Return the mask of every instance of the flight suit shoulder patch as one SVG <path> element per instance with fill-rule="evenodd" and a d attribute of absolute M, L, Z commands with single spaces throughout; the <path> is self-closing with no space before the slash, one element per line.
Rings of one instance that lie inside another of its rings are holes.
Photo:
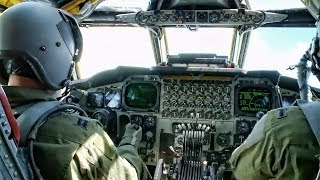
<path fill-rule="evenodd" d="M 281 119 L 287 117 L 287 109 L 285 108 L 279 108 L 278 110 L 277 108 L 278 114 L 278 115 L 277 119 Z"/>
<path fill-rule="evenodd" d="M 87 130 L 87 126 L 89 122 L 88 120 L 83 118 L 79 117 L 77 123 L 75 125 L 79 126 L 86 130 Z"/>

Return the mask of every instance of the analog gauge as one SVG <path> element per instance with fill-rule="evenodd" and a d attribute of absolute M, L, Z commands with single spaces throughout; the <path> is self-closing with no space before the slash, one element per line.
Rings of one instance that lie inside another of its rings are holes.
<path fill-rule="evenodd" d="M 227 94 L 230 94 L 231 92 L 231 88 L 232 87 L 228 86 L 224 88 L 224 92 Z"/>
<path fill-rule="evenodd" d="M 208 13 L 206 12 L 197 12 L 197 22 L 203 23 L 207 23 L 208 21 Z"/>
<path fill-rule="evenodd" d="M 155 126 L 156 125 L 156 121 L 154 117 L 150 116 L 149 116 L 145 118 L 144 126 L 148 128 L 151 128 Z"/>
<path fill-rule="evenodd" d="M 192 93 L 195 92 L 197 87 L 193 85 L 191 85 L 190 90 Z"/>
<path fill-rule="evenodd" d="M 223 87 L 219 86 L 217 88 L 217 92 L 219 95 L 222 91 L 222 88 Z"/>
<path fill-rule="evenodd" d="M 143 120 L 143 116 L 139 115 L 131 115 L 131 124 L 136 124 L 140 126 L 142 125 Z"/>
<path fill-rule="evenodd" d="M 249 15 L 247 14 L 243 14 L 241 18 L 242 21 L 245 22 L 249 22 L 251 19 Z"/>
<path fill-rule="evenodd" d="M 169 15 L 167 14 L 162 14 L 164 13 L 160 14 L 159 19 L 161 22 L 165 22 L 168 21 L 169 17 Z"/>
<path fill-rule="evenodd" d="M 188 11 L 186 12 L 185 13 L 185 18 L 186 22 L 195 22 L 195 13 L 192 11 Z"/>
<path fill-rule="evenodd" d="M 241 18 L 239 14 L 237 13 L 233 14 L 230 16 L 231 21 L 236 22 L 238 22 Z"/>
<path fill-rule="evenodd" d="M 210 92 L 207 90 L 204 92 L 205 96 L 210 98 L 211 94 L 211 92 Z"/>
<path fill-rule="evenodd" d="M 179 104 L 179 108 L 183 108 L 183 109 L 187 108 L 187 103 L 185 101 L 181 101 Z"/>
<path fill-rule="evenodd" d="M 237 133 L 242 134 L 244 134 L 249 133 L 250 129 L 250 127 L 249 122 L 245 121 L 238 121 L 237 123 L 236 130 L 237 128 Z"/>
<path fill-rule="evenodd" d="M 178 108 L 178 102 L 177 101 L 173 101 L 171 104 L 172 107 L 177 108 Z"/>
<path fill-rule="evenodd" d="M 220 17 L 218 13 L 214 12 L 213 12 L 209 14 L 209 22 L 211 23 L 215 23 L 219 22 Z"/>
<path fill-rule="evenodd" d="M 216 104 L 214 108 L 215 108 L 215 111 L 221 111 L 222 110 L 222 106 L 221 103 L 217 103 L 219 104 Z"/>
<path fill-rule="evenodd" d="M 204 105 L 207 107 L 205 108 L 212 109 L 213 109 L 214 105 L 211 103 Z"/>
<path fill-rule="evenodd" d="M 206 112 L 205 113 L 205 119 L 212 119 L 213 117 L 213 112 L 212 111 L 208 111 Z"/>
<path fill-rule="evenodd" d="M 141 13 L 139 14 L 138 15 L 138 20 L 143 23 L 145 23 L 149 20 L 149 16 L 146 15 L 142 13 Z"/>
<path fill-rule="evenodd" d="M 88 92 L 87 103 L 86 101 L 87 107 L 102 108 L 104 104 L 104 93 L 96 92 L 90 92 L 89 94 Z"/>
<path fill-rule="evenodd" d="M 196 97 L 196 95 L 194 94 L 190 94 L 188 97 L 187 101 L 191 101 L 191 102 L 195 101 Z"/>
<path fill-rule="evenodd" d="M 202 93 L 204 92 L 206 88 L 204 87 L 206 86 L 201 85 L 199 88 L 199 92 Z"/>
<path fill-rule="evenodd" d="M 212 102 L 212 98 L 208 96 L 207 96 L 204 101 L 204 104 L 207 105 L 211 103 Z"/>
<path fill-rule="evenodd" d="M 179 97 L 177 93 L 175 92 L 174 91 L 171 95 L 171 100 L 175 100 L 174 101 L 178 100 Z"/>
<path fill-rule="evenodd" d="M 165 109 L 162 113 L 162 117 L 170 117 L 170 110 L 169 109 Z"/>
<path fill-rule="evenodd" d="M 222 119 L 225 120 L 230 120 L 231 118 L 231 116 L 230 112 L 225 112 L 227 113 L 222 114 Z"/>
<path fill-rule="evenodd" d="M 175 13 L 169 15 L 169 20 L 172 22 L 176 22 L 176 18 Z"/>
<path fill-rule="evenodd" d="M 163 107 L 166 108 L 170 107 L 171 105 L 169 101 L 164 101 L 163 103 Z"/>
<path fill-rule="evenodd" d="M 187 112 L 186 110 L 183 110 L 179 112 L 179 117 L 183 118 L 187 118 L 188 117 Z"/>
<path fill-rule="evenodd" d="M 252 17 L 251 18 L 254 23 L 258 23 L 262 21 L 263 19 L 263 15 L 261 14 L 255 14 L 257 15 L 252 15 Z"/>
<path fill-rule="evenodd" d="M 218 120 L 222 119 L 222 116 L 220 111 L 216 112 L 215 113 L 213 116 L 213 118 L 216 120 Z"/>
<path fill-rule="evenodd" d="M 185 20 L 185 12 L 183 11 L 176 11 L 176 13 L 174 13 L 175 18 L 176 22 L 181 23 L 183 23 Z"/>
<path fill-rule="evenodd" d="M 174 85 L 173 88 L 174 91 L 178 92 L 180 90 L 180 86 L 178 85 Z"/>
<path fill-rule="evenodd" d="M 165 94 L 164 92 L 164 99 L 166 100 L 170 100 L 171 98 L 171 93 L 170 95 L 167 91 Z"/>
<path fill-rule="evenodd" d="M 223 97 L 224 102 L 230 102 L 231 101 L 231 97 L 228 95 L 224 95 L 224 99 Z"/>
<path fill-rule="evenodd" d="M 220 133 L 217 137 L 216 141 L 218 145 L 222 146 L 223 147 L 224 147 L 230 144 L 230 140 L 231 141 L 229 133 Z"/>
<path fill-rule="evenodd" d="M 223 105 L 223 110 L 226 111 L 230 111 L 231 109 L 231 104 L 228 103 Z"/>
<path fill-rule="evenodd" d="M 189 102 L 188 105 L 189 108 L 194 108 L 195 106 L 194 102 Z"/>
<path fill-rule="evenodd" d="M 196 99 L 196 101 L 201 102 L 205 101 L 204 100 L 204 96 L 200 95 L 198 95 Z"/>
<path fill-rule="evenodd" d="M 214 101 L 217 103 L 222 101 L 223 97 L 218 95 L 215 95 L 214 97 Z"/>
<path fill-rule="evenodd" d="M 175 108 L 174 110 L 172 110 L 170 114 L 172 115 L 170 116 L 174 118 L 178 117 L 178 112 Z"/>
<path fill-rule="evenodd" d="M 159 19 L 159 15 L 157 14 L 155 14 L 151 16 L 150 19 L 151 22 L 157 22 Z"/>
<path fill-rule="evenodd" d="M 181 95 L 180 93 L 180 97 L 179 100 L 183 101 L 187 100 L 187 98 L 186 94 L 182 93 Z"/>
<path fill-rule="evenodd" d="M 230 15 L 228 14 L 222 14 L 221 19 L 221 21 L 226 22 L 230 19 Z"/>
<path fill-rule="evenodd" d="M 166 92 L 170 92 L 171 89 L 171 85 L 167 84 L 165 84 L 164 87 L 164 91 Z"/>
<path fill-rule="evenodd" d="M 213 86 L 209 86 L 208 89 L 208 90 L 211 95 L 214 91 L 214 90 Z"/>
<path fill-rule="evenodd" d="M 182 87 L 182 91 L 185 92 L 189 91 L 188 90 L 188 86 L 187 85 L 183 85 Z"/>

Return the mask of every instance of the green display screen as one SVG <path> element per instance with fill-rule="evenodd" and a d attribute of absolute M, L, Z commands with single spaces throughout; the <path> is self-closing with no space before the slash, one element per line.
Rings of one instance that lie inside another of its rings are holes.
<path fill-rule="evenodd" d="M 125 102 L 128 107 L 143 109 L 145 109 L 154 108 L 157 102 L 157 89 L 155 85 L 148 83 L 133 83 L 129 85 L 128 85 L 125 91 Z"/>
<path fill-rule="evenodd" d="M 239 100 L 238 105 L 239 110 L 244 113 L 256 113 L 260 111 L 265 112 L 266 112 L 272 109 L 272 94 L 269 89 L 260 87 L 245 87 L 239 90 L 238 99 Z"/>

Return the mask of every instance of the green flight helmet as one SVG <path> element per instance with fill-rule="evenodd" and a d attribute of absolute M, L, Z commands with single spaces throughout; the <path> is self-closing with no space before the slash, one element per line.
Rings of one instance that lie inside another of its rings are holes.
<path fill-rule="evenodd" d="M 47 3 L 41 2 L 23 2 L 9 8 L 0 15 L 0 60 L 7 60 L 24 61 L 28 63 L 41 83 L 47 86 L 48 89 L 55 90 L 61 89 L 67 85 L 71 77 L 75 63 L 80 60 L 83 45 L 82 40 L 82 36 L 76 19 L 70 14 L 64 11 L 51 6 Z"/>

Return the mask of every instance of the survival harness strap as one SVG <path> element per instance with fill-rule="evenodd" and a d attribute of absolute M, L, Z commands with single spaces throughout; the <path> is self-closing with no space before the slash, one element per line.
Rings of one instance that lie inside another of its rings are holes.
<path fill-rule="evenodd" d="M 22 113 L 17 119 L 20 128 L 20 132 L 21 136 L 19 145 L 22 149 L 26 147 L 27 153 L 22 156 L 27 156 L 27 160 L 26 164 L 22 164 L 25 174 L 29 174 L 29 176 L 33 176 L 35 180 L 36 179 L 43 179 L 40 173 L 40 171 L 37 167 L 34 160 L 33 151 L 33 142 L 36 138 L 37 133 L 39 128 L 44 124 L 50 115 L 54 113 L 59 112 L 70 110 L 74 110 L 78 112 L 82 116 L 87 116 L 86 112 L 80 108 L 74 105 L 70 104 L 66 104 L 59 101 L 47 101 L 43 102 L 39 102 L 33 105 Z M 32 171 L 30 173 L 30 167 Z"/>
<path fill-rule="evenodd" d="M 297 103 L 298 105 L 302 110 L 313 132 L 318 142 L 318 143 L 320 147 L 320 119 L 319 121 L 320 113 L 320 101 L 309 102 L 302 100 L 297 100 Z M 320 157 L 318 154 L 319 162 L 319 168 L 316 180 L 320 180 Z"/>

